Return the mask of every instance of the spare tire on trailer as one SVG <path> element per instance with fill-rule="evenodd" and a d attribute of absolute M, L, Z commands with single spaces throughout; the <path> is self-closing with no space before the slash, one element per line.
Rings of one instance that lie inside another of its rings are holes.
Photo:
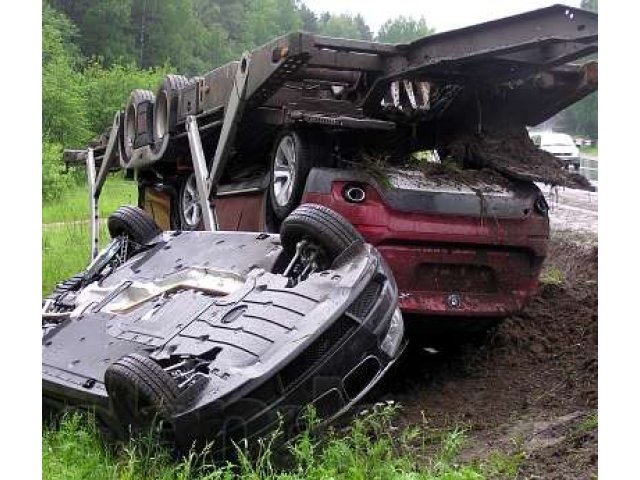
<path fill-rule="evenodd" d="M 323 162 L 326 149 L 317 132 L 287 129 L 283 131 L 276 139 L 271 154 L 271 165 L 269 195 L 272 210 L 277 220 L 281 221 L 298 206 L 303 194 L 309 172 L 312 167 Z"/>
<path fill-rule="evenodd" d="M 364 242 L 362 235 L 355 229 L 351 223 L 338 213 L 326 207 L 315 204 L 303 204 L 294 210 L 282 223 L 280 230 L 280 237 L 283 248 L 286 254 L 292 258 L 295 253 L 298 242 L 308 240 L 319 246 L 324 252 L 326 259 L 330 261 L 336 258 L 355 242 Z"/>
<path fill-rule="evenodd" d="M 108 229 L 111 237 L 115 238 L 122 235 L 139 244 L 145 244 L 162 232 L 162 231 L 151 216 L 141 208 L 133 206 L 121 206 L 109 216 L 107 223 Z"/>
<path fill-rule="evenodd" d="M 134 148 L 136 138 L 140 132 L 138 132 L 138 114 L 143 103 L 148 102 L 154 105 L 155 97 L 152 91 L 140 89 L 136 89 L 131 92 L 127 105 L 125 109 L 122 133 L 119 144 L 119 150 L 121 167 L 125 168 L 129 168 L 149 162 L 149 158 L 142 157 L 149 157 L 150 153 L 148 145 L 140 148 Z M 147 125 L 148 133 L 152 136 L 152 124 Z"/>
<path fill-rule="evenodd" d="M 154 142 L 151 151 L 151 158 L 154 162 L 159 160 L 167 155 L 172 135 L 176 132 L 179 95 L 179 91 L 189 84 L 188 78 L 182 75 L 169 74 L 165 78 L 157 93 L 154 104 L 153 123 L 153 138 Z"/>
<path fill-rule="evenodd" d="M 177 408 L 179 391 L 176 381 L 152 359 L 143 355 L 134 353 L 123 357 L 108 367 L 105 373 L 105 386 L 118 420 L 126 427 L 130 426 L 134 430 L 149 428 L 155 421 L 168 419 Z"/>

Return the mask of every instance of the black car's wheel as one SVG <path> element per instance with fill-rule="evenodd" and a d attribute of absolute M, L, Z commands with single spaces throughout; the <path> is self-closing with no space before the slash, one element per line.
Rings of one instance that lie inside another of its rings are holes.
<path fill-rule="evenodd" d="M 343 217 L 334 211 L 324 206 L 313 204 L 303 204 L 293 211 L 282 223 L 280 230 L 281 242 L 285 252 L 290 256 L 294 256 L 299 241 L 306 240 L 318 246 L 322 250 L 326 260 L 333 260 L 352 244 L 357 241 L 364 241 L 362 235 Z"/>
<path fill-rule="evenodd" d="M 141 208 L 132 206 L 122 206 L 109 216 L 107 224 L 110 235 L 113 238 L 123 235 L 135 242 L 141 244 L 145 244 L 159 234 L 161 230 L 150 215 Z"/>
<path fill-rule="evenodd" d="M 110 366 L 105 373 L 105 386 L 117 417 L 124 426 L 130 426 L 134 429 L 144 428 L 149 426 L 155 421 L 167 419 L 175 410 L 179 393 L 177 382 L 153 360 L 140 354 L 131 354 L 122 358 Z"/>
<path fill-rule="evenodd" d="M 202 215 L 200 203 L 200 199 L 196 181 L 195 174 L 191 174 L 183 178 L 180 184 L 179 193 L 178 210 L 180 229 L 187 231 L 196 230 L 202 219 Z"/>
<path fill-rule="evenodd" d="M 277 137 L 271 156 L 270 190 L 269 194 L 271 206 L 277 219 L 282 221 L 298 205 L 302 196 L 310 169 L 321 159 L 324 151 L 322 144 L 312 132 L 305 132 L 290 130 L 286 130 Z"/>

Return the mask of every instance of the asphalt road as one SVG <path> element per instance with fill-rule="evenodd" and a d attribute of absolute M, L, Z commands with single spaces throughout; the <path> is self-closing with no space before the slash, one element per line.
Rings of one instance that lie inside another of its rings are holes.
<path fill-rule="evenodd" d="M 551 229 L 557 231 L 567 230 L 592 233 L 597 234 L 598 228 L 598 192 L 590 192 L 562 187 L 551 188 L 547 185 L 541 184 L 537 184 L 544 193 L 550 208 L 550 221 Z M 597 182 L 593 182 L 594 186 L 597 186 Z"/>

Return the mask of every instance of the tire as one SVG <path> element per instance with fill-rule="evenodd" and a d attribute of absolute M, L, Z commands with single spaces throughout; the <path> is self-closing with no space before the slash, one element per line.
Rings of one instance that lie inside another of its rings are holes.
<path fill-rule="evenodd" d="M 293 130 L 285 130 L 277 137 L 271 154 L 269 195 L 271 207 L 277 220 L 282 221 L 298 206 L 305 188 L 307 177 L 311 168 L 320 161 L 325 149 L 317 136 L 312 133 Z"/>
<path fill-rule="evenodd" d="M 179 390 L 176 381 L 153 360 L 140 354 L 129 354 L 108 367 L 105 373 L 105 386 L 118 420 L 125 426 L 130 426 L 134 429 L 139 429 L 151 426 L 154 421 L 168 419 L 176 409 Z"/>
<path fill-rule="evenodd" d="M 132 206 L 122 206 L 109 216 L 107 224 L 110 235 L 113 238 L 124 235 L 134 242 L 141 244 L 145 244 L 162 232 L 151 216 L 141 208 Z"/>
<path fill-rule="evenodd" d="M 133 158 L 140 149 L 134 149 L 133 144 L 137 134 L 136 121 L 138 106 L 141 102 L 148 101 L 154 102 L 155 98 L 154 94 L 150 90 L 136 89 L 131 92 L 125 111 L 121 138 L 120 139 L 120 158 L 122 167 L 127 167 Z"/>
<path fill-rule="evenodd" d="M 153 124 L 153 136 L 154 142 L 151 151 L 151 156 L 153 161 L 157 161 L 168 155 L 171 138 L 176 129 L 179 93 L 189 82 L 186 76 L 169 74 L 165 78 L 159 89 L 154 103 Z"/>
<path fill-rule="evenodd" d="M 304 239 L 310 240 L 322 248 L 328 260 L 334 259 L 355 242 L 364 240 L 361 234 L 343 217 L 334 211 L 321 205 L 311 204 L 303 204 L 293 211 L 282 223 L 280 230 L 281 243 L 286 254 L 292 257 L 295 253 L 297 243 Z"/>
<path fill-rule="evenodd" d="M 175 129 L 177 121 L 178 95 L 178 91 L 184 88 L 189 82 L 186 76 L 169 74 L 165 78 L 158 92 L 154 106 L 154 139 L 159 140 L 167 133 L 175 133 Z"/>
<path fill-rule="evenodd" d="M 202 218 L 201 208 L 199 204 L 199 195 L 195 177 L 195 173 L 191 174 L 183 178 L 180 183 L 178 202 L 178 213 L 180 229 L 186 231 L 192 231 L 197 229 L 201 222 Z"/>

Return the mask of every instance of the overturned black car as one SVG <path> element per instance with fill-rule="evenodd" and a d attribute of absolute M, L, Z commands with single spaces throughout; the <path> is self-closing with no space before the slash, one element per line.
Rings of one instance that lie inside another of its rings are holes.
<path fill-rule="evenodd" d="M 194 442 L 213 441 L 214 450 L 225 453 L 236 442 L 265 434 L 281 423 L 289 434 L 299 428 L 305 405 L 312 404 L 321 419 L 331 420 L 351 407 L 377 382 L 402 352 L 404 330 L 395 281 L 383 259 L 346 220 L 327 208 L 315 205 L 302 205 L 284 220 L 279 234 L 228 232 L 162 232 L 145 212 L 135 207 L 121 207 L 107 221 L 112 240 L 84 272 L 60 284 L 43 303 L 43 407 L 54 409 L 74 407 L 94 409 L 97 419 L 116 432 L 145 428 L 159 418 L 170 437 L 181 450 L 188 450 Z"/>

